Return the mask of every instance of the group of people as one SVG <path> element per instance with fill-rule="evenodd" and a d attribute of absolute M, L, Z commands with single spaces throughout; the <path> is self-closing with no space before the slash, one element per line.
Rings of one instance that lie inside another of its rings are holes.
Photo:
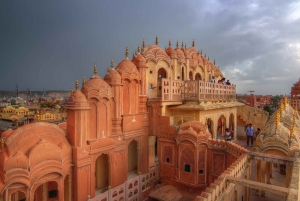
<path fill-rule="evenodd" d="M 217 81 L 219 82 L 216 83 L 226 85 L 231 85 L 230 81 L 228 79 L 226 82 L 226 78 L 223 78 Z M 215 84 L 215 79 L 213 75 L 210 81 L 210 82 L 214 82 Z"/>
<path fill-rule="evenodd" d="M 252 125 L 252 124 L 253 123 L 249 123 L 248 125 L 247 123 L 246 129 L 247 145 L 248 147 L 249 145 L 249 140 L 251 143 L 251 147 L 253 144 L 254 138 L 256 138 L 260 133 L 260 128 L 257 128 L 257 129 L 256 133 Z"/>
<path fill-rule="evenodd" d="M 257 128 L 257 129 L 256 133 L 252 125 L 252 123 L 249 123 L 248 125 L 247 123 L 246 132 L 247 142 L 247 146 L 249 146 L 249 140 L 251 143 L 251 147 L 253 144 L 254 140 L 260 133 L 260 128 Z M 232 133 L 234 133 L 228 129 L 230 128 L 226 128 L 225 131 L 225 135 L 226 141 L 231 141 L 232 137 Z"/>

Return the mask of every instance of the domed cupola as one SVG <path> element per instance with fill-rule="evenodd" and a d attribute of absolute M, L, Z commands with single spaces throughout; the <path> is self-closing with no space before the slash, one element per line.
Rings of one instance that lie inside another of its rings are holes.
<path fill-rule="evenodd" d="M 116 69 L 121 76 L 122 79 L 126 78 L 129 79 L 135 79 L 140 80 L 140 76 L 139 72 L 136 67 L 134 63 L 130 60 L 129 61 L 128 54 L 128 48 L 126 48 L 126 58 L 118 64 Z"/>
<path fill-rule="evenodd" d="M 144 56 L 141 55 L 140 47 L 138 44 L 138 48 L 135 55 L 133 55 L 133 57 L 132 61 L 135 65 L 136 66 L 139 68 L 140 67 L 146 67 L 146 58 L 145 60 Z"/>
<path fill-rule="evenodd" d="M 107 71 L 107 73 L 104 78 L 104 81 L 111 85 L 120 84 L 121 84 L 121 77 L 119 73 L 115 70 L 114 65 L 114 60 L 111 60 L 111 69 L 110 67 Z"/>
<path fill-rule="evenodd" d="M 185 63 L 185 58 L 184 53 L 179 47 L 178 41 L 177 40 L 175 51 L 177 55 L 178 61 L 178 62 L 183 63 Z"/>
<path fill-rule="evenodd" d="M 211 133 L 208 131 L 207 126 L 200 122 L 196 121 L 192 121 L 184 123 L 180 126 L 180 129 L 176 138 L 177 143 L 180 143 L 181 141 L 188 140 L 196 144 L 202 141 L 203 142 L 207 141 L 206 142 L 210 139 L 211 139 Z"/>
<path fill-rule="evenodd" d="M 78 80 L 76 80 L 75 85 L 76 90 L 73 93 L 73 90 L 71 90 L 71 95 L 67 101 L 66 107 L 69 108 L 83 109 L 87 109 L 89 106 L 86 98 L 84 94 L 79 90 L 78 89 Z"/>
<path fill-rule="evenodd" d="M 145 57 L 146 61 L 152 60 L 156 62 L 156 63 L 160 61 L 160 60 L 164 60 L 166 62 L 170 65 L 171 65 L 171 60 L 169 56 L 166 52 L 165 50 L 161 49 L 162 48 L 158 46 L 158 37 L 156 37 L 155 45 L 150 45 L 146 47 L 144 47 L 145 45 L 143 41 L 143 56 Z"/>
<path fill-rule="evenodd" d="M 97 68 L 95 64 L 94 67 L 94 76 L 89 79 L 88 81 L 83 84 L 82 90 L 83 94 L 87 96 L 87 99 L 90 95 L 93 96 L 100 97 L 102 96 L 111 97 L 112 93 L 111 86 L 106 82 L 98 76 L 97 72 Z"/>
<path fill-rule="evenodd" d="M 176 52 L 172 47 L 170 39 L 169 41 L 169 46 L 166 50 L 167 55 L 172 58 L 177 58 L 177 53 Z"/>

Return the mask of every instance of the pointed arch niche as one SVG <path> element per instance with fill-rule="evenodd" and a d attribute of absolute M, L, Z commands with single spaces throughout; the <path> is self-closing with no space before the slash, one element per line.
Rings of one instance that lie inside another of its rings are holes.
<path fill-rule="evenodd" d="M 226 119 L 224 115 L 223 116 L 222 114 L 218 120 L 217 134 L 218 132 L 217 137 L 217 138 L 221 138 L 220 137 L 225 135 L 226 123 Z"/>
<path fill-rule="evenodd" d="M 167 72 L 164 68 L 160 68 L 159 70 L 158 68 L 157 77 L 157 97 L 161 97 L 162 93 L 162 78 L 167 78 Z"/>
<path fill-rule="evenodd" d="M 135 140 L 134 140 L 130 142 L 128 146 L 127 164 L 128 164 L 127 171 L 128 175 L 127 173 L 128 180 L 132 176 L 138 175 L 138 142 Z"/>
<path fill-rule="evenodd" d="M 96 159 L 95 168 L 95 194 L 97 195 L 107 191 L 110 184 L 110 163 L 110 159 L 108 154 L 102 154 Z"/>
<path fill-rule="evenodd" d="M 202 80 L 201 75 L 202 74 L 199 73 L 195 74 L 195 80 Z"/>

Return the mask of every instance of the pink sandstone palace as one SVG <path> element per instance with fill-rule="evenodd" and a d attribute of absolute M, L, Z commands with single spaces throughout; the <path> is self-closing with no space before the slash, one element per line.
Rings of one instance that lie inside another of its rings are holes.
<path fill-rule="evenodd" d="M 146 46 L 145 41 L 135 52 L 131 61 L 128 57 L 128 48 L 124 59 L 115 68 L 113 60 L 103 79 L 98 75 L 96 64 L 94 68 L 94 74 L 87 82 L 83 77 L 81 90 L 76 79 L 75 88 L 67 102 L 67 122 L 58 125 L 39 121 L 38 115 L 36 122 L 27 124 L 14 130 L 7 130 L 1 135 L 0 172 L 0 201 L 99 201 L 184 200 L 211 201 L 228 200 L 242 200 L 249 201 L 249 189 L 260 190 L 262 198 L 268 192 L 274 193 L 286 200 L 298 200 L 299 163 L 297 158 L 299 154 L 299 117 L 287 103 L 275 114 L 259 136 L 253 148 L 255 152 L 249 151 L 233 143 L 222 140 L 227 127 L 232 131 L 232 141 L 237 139 L 237 125 L 240 117 L 237 113 L 237 107 L 245 105 L 236 101 L 236 86 L 219 84 L 210 81 L 213 77 L 216 81 L 223 77 L 219 68 L 195 48 L 195 44 L 188 48 L 182 44 L 182 47 L 173 49 L 170 41 L 167 50 L 160 49 L 157 37 L 155 44 Z M 269 184 L 274 164 L 286 166 L 286 186 L 280 187 Z M 257 162 L 256 171 L 258 175 L 255 181 L 250 180 L 252 162 Z M 192 192 L 187 195 L 177 190 L 176 187 Z"/>

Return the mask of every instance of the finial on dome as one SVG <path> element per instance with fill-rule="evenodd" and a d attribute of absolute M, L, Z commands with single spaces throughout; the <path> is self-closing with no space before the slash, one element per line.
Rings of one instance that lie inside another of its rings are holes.
<path fill-rule="evenodd" d="M 206 59 L 206 52 L 204 56 Z"/>
<path fill-rule="evenodd" d="M 284 106 L 281 100 L 280 102 L 280 115 L 282 118 L 283 109 L 284 111 Z M 282 119 L 281 120 L 282 122 Z"/>
<path fill-rule="evenodd" d="M 140 53 L 140 47 L 138 43 L 138 45 L 137 52 Z"/>
<path fill-rule="evenodd" d="M 214 65 L 216 65 L 216 62 L 214 58 Z"/>
<path fill-rule="evenodd" d="M 184 48 L 184 42 L 182 40 L 182 48 Z"/>
<path fill-rule="evenodd" d="M 73 96 L 73 89 L 70 90 L 71 96 Z"/>
<path fill-rule="evenodd" d="M 112 58 L 111 63 L 111 68 L 114 69 L 114 60 Z"/>
<path fill-rule="evenodd" d="M 165 47 L 165 52 L 167 49 L 165 45 Z"/>
<path fill-rule="evenodd" d="M 86 85 L 85 84 L 85 77 L 82 77 L 82 86 Z"/>
<path fill-rule="evenodd" d="M 169 47 L 171 47 L 171 40 L 169 38 Z"/>
<path fill-rule="evenodd" d="M 295 123 L 296 113 L 298 111 L 294 110 L 293 119 L 293 123 L 290 129 L 290 138 L 292 138 L 294 130 Z"/>
<path fill-rule="evenodd" d="M 195 47 L 195 42 L 193 38 L 192 47 Z"/>
<path fill-rule="evenodd" d="M 1 143 L 1 147 L 4 147 L 5 145 L 5 141 L 2 137 L 1 139 L 0 142 Z"/>
<path fill-rule="evenodd" d="M 202 48 L 200 52 L 200 53 L 202 57 Z"/>
<path fill-rule="evenodd" d="M 75 89 L 78 90 L 78 79 L 76 79 L 75 84 Z"/>
<path fill-rule="evenodd" d="M 185 45 L 185 49 L 187 49 L 186 43 Z"/>
<path fill-rule="evenodd" d="M 280 120 L 280 114 L 278 110 L 276 113 L 276 117 L 275 130 L 275 136 L 277 133 L 277 131 Z"/>
<path fill-rule="evenodd" d="M 210 61 L 209 55 L 208 57 L 208 61 Z"/>
<path fill-rule="evenodd" d="M 142 47 L 143 51 L 145 47 L 145 40 L 143 38 Z"/>
<path fill-rule="evenodd" d="M 288 106 L 288 102 L 286 94 L 284 96 L 284 101 L 285 109 L 287 104 Z"/>
<path fill-rule="evenodd" d="M 94 75 L 97 75 L 97 68 L 95 63 L 94 66 Z"/>
<path fill-rule="evenodd" d="M 156 36 L 155 44 L 158 45 L 158 37 Z"/>
<path fill-rule="evenodd" d="M 290 129 L 290 134 L 289 138 L 291 139 L 293 135 L 294 129 L 294 125 L 292 125 Z"/>
<path fill-rule="evenodd" d="M 126 47 L 126 53 L 125 54 L 126 58 L 128 58 L 129 50 L 128 52 L 128 47 Z"/>
<path fill-rule="evenodd" d="M 176 45 L 177 49 L 179 47 L 179 43 L 177 39 Z M 299 79 L 300 79 L 300 78 L 299 77 Z"/>

